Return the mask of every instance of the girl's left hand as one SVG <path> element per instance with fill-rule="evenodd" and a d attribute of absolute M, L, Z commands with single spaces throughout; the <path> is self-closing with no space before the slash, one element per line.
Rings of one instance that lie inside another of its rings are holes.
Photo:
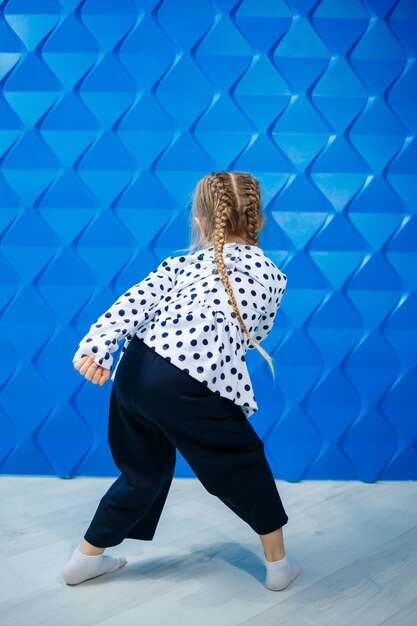
<path fill-rule="evenodd" d="M 94 363 L 94 356 L 85 356 L 73 363 L 76 370 L 88 380 L 95 384 L 99 384 L 101 387 L 109 379 L 110 375 L 110 369 L 104 368 Z"/>

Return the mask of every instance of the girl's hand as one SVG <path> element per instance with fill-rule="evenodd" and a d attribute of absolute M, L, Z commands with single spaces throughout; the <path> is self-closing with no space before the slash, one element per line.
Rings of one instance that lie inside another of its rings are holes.
<path fill-rule="evenodd" d="M 110 375 L 110 369 L 104 368 L 94 363 L 94 356 L 85 356 L 73 363 L 76 370 L 88 380 L 95 384 L 99 384 L 101 387 L 109 379 Z"/>

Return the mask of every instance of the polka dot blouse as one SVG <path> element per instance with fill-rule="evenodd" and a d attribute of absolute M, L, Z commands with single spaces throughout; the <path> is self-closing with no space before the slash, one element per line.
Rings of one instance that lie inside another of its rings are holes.
<path fill-rule="evenodd" d="M 234 401 L 248 417 L 258 410 L 245 358 L 246 351 L 254 348 L 240 326 L 229 297 L 215 264 L 214 245 L 185 255 L 169 256 L 145 278 L 131 287 L 91 326 L 88 333 L 81 341 L 73 358 L 74 362 L 86 355 L 95 355 L 94 363 L 111 370 L 113 363 L 112 353 L 118 350 L 120 340 L 125 339 L 118 364 L 135 334 L 158 353 L 218 394 Z M 258 246 L 233 243 L 225 243 L 223 253 L 226 269 L 242 316 L 250 333 L 256 341 L 262 342 L 271 331 L 287 282 L 287 277 Z M 113 381 L 117 366 L 110 377 Z"/>

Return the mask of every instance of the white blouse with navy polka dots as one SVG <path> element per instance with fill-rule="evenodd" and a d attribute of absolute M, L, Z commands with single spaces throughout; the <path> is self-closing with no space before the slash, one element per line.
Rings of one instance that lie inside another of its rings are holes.
<path fill-rule="evenodd" d="M 248 417 L 258 410 L 245 358 L 246 351 L 254 348 L 240 326 L 229 297 L 216 267 L 214 257 L 214 245 L 185 255 L 169 256 L 150 274 L 123 294 L 90 328 L 73 357 L 74 362 L 86 355 L 95 355 L 94 363 L 111 370 L 113 362 L 112 353 L 118 350 L 120 339 L 125 339 L 118 363 L 135 334 L 158 353 L 218 394 L 234 401 Z M 226 242 L 223 251 L 224 261 L 240 312 L 250 333 L 257 342 L 263 341 L 271 330 L 286 287 L 287 277 L 258 246 Z M 113 381 L 117 366 L 110 377 Z"/>

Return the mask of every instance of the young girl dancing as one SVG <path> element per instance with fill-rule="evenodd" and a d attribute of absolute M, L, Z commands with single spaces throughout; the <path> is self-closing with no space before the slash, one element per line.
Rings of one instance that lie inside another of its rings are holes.
<path fill-rule="evenodd" d="M 115 570 L 126 564 L 126 557 L 103 555 L 105 548 L 119 544 L 126 538 L 152 540 L 168 494 L 174 472 L 177 448 L 208 492 L 216 496 L 259 535 L 263 548 L 266 587 L 274 591 L 286 588 L 302 569 L 298 560 L 285 553 L 282 529 L 288 520 L 260 439 L 248 419 L 258 409 L 245 358 L 246 351 L 255 348 L 264 356 L 274 373 L 271 356 L 259 345 L 271 330 L 286 287 L 287 277 L 259 247 L 258 234 L 264 222 L 259 181 L 249 173 L 220 171 L 208 174 L 199 181 L 193 194 L 191 217 L 192 242 L 186 254 L 168 257 L 144 279 L 131 287 L 94 323 L 81 341 L 73 359 L 75 370 L 92 383 L 102 385 L 109 379 L 115 353 L 121 339 L 125 339 L 118 363 L 111 376 L 108 437 L 112 457 L 121 474 L 103 496 L 81 544 L 76 547 L 63 570 L 64 582 L 73 585 Z"/>

